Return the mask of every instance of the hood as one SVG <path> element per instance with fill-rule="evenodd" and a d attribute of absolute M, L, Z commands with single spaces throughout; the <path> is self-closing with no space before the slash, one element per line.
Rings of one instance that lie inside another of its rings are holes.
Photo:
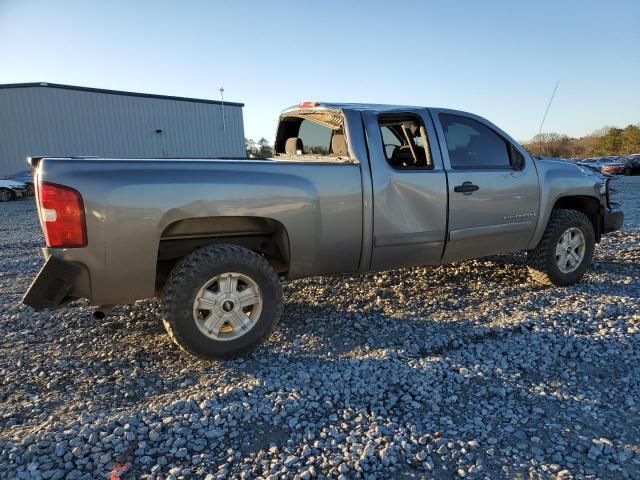
<path fill-rule="evenodd" d="M 592 167 L 583 165 L 572 161 L 563 159 L 546 157 L 534 157 L 536 164 L 544 168 L 564 171 L 568 175 L 582 175 L 591 178 L 602 181 L 605 177 Z"/>

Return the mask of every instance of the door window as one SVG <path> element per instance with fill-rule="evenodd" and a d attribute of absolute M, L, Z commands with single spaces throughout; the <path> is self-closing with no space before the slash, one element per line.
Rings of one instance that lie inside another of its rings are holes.
<path fill-rule="evenodd" d="M 439 118 L 443 129 L 452 168 L 460 169 L 471 168 L 511 168 L 512 165 L 510 151 L 514 150 L 506 141 L 490 128 L 475 120 L 464 116 L 449 114 L 440 114 Z"/>

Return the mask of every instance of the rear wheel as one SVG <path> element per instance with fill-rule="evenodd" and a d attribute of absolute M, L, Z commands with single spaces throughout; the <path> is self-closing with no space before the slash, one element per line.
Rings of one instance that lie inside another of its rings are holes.
<path fill-rule="evenodd" d="M 229 358 L 246 353 L 254 349 L 270 335 L 280 317 L 282 309 L 282 294 L 280 281 L 275 271 L 264 258 L 245 248 L 233 245 L 214 245 L 196 250 L 176 264 L 165 286 L 163 294 L 165 328 L 175 343 L 190 355 L 205 359 Z"/>
<path fill-rule="evenodd" d="M 0 202 L 6 202 L 10 201 L 14 199 L 14 195 L 12 191 L 10 189 L 4 188 L 0 188 Z"/>
<path fill-rule="evenodd" d="M 631 168 L 629 167 L 625 167 L 623 173 L 626 177 L 627 176 L 631 175 Z"/>
<path fill-rule="evenodd" d="M 530 276 L 535 282 L 546 285 L 566 286 L 578 282 L 584 274 L 592 259 L 595 243 L 595 233 L 590 219 L 583 213 L 578 211 L 562 209 L 555 209 L 552 213 L 541 241 L 535 249 L 528 252 L 528 259 Z"/>

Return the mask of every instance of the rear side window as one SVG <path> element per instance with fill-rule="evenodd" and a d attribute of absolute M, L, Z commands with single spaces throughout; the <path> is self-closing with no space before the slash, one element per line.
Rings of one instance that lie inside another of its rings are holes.
<path fill-rule="evenodd" d="M 389 164 L 395 169 L 428 169 L 433 168 L 431 154 L 424 126 L 420 118 L 412 114 L 396 116 L 397 115 L 379 117 L 379 125 L 385 156 Z"/>
<path fill-rule="evenodd" d="M 303 120 L 299 128 L 298 136 L 302 142 L 304 154 L 326 155 L 330 152 L 332 133 L 332 129 L 326 127 L 317 123 L 307 120 Z"/>
<path fill-rule="evenodd" d="M 467 117 L 451 114 L 440 114 L 439 118 L 443 129 L 452 168 L 511 168 L 510 151 L 508 143 L 494 131 L 476 120 Z"/>

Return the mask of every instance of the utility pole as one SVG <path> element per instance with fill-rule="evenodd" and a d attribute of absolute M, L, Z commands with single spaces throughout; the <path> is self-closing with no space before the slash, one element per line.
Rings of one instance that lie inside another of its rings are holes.
<path fill-rule="evenodd" d="M 222 109 L 223 131 L 224 129 L 226 132 L 226 123 L 225 119 L 224 102 L 224 88 L 221 86 L 219 90 L 221 95 Z"/>

